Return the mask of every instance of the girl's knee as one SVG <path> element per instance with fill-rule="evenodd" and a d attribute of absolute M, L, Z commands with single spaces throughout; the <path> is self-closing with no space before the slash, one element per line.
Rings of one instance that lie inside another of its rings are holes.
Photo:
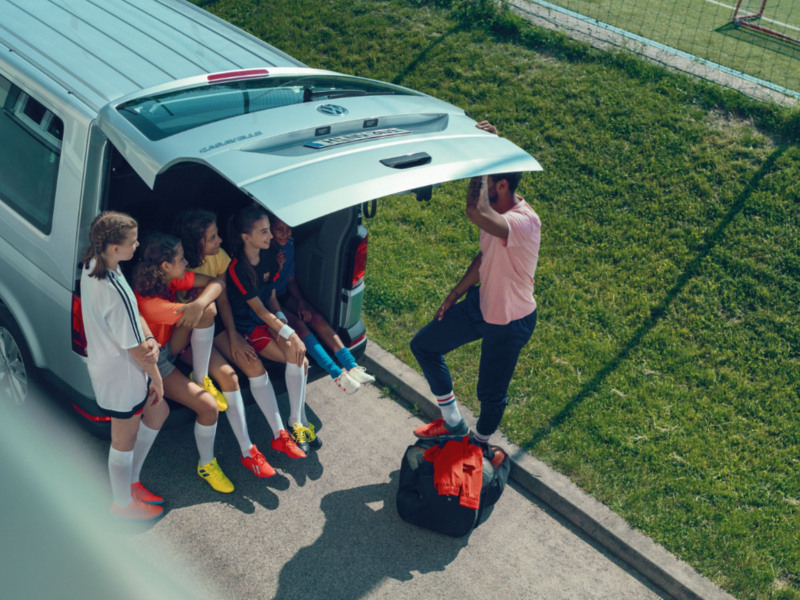
<path fill-rule="evenodd" d="M 208 305 L 204 311 L 199 323 L 198 322 L 197 328 L 206 328 L 211 327 L 214 323 L 217 313 L 216 305 L 213 301 L 212 303 Z"/>
<path fill-rule="evenodd" d="M 200 405 L 197 412 L 199 419 L 207 422 L 208 423 L 213 423 L 217 421 L 219 413 L 218 405 L 216 399 L 207 392 L 204 392 L 200 397 Z"/>
<path fill-rule="evenodd" d="M 161 429 L 169 415 L 170 410 L 165 398 L 157 405 L 148 407 L 143 414 L 142 419 L 143 422 L 148 428 L 157 430 Z"/>
<path fill-rule="evenodd" d="M 239 389 L 239 383 L 238 376 L 232 367 L 227 365 L 220 371 L 219 383 L 223 391 L 235 391 Z"/>

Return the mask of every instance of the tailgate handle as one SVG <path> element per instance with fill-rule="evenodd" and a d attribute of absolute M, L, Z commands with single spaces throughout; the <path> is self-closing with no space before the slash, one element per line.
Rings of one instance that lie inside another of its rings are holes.
<path fill-rule="evenodd" d="M 391 158 L 379 160 L 382 164 L 388 167 L 399 169 L 406 169 L 425 165 L 430 163 L 432 159 L 426 152 L 420 152 L 419 153 L 409 154 Z"/>

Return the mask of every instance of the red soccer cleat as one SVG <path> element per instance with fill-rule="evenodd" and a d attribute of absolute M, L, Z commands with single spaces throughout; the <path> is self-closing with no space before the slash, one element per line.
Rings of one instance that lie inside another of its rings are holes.
<path fill-rule="evenodd" d="M 135 497 L 132 497 L 131 503 L 124 508 L 120 507 L 113 501 L 110 511 L 112 518 L 122 520 L 133 520 L 146 521 L 155 519 L 161 517 L 164 511 L 163 507 L 157 505 L 145 503 Z"/>
<path fill-rule="evenodd" d="M 269 464 L 263 454 L 253 445 L 247 457 L 242 456 L 240 460 L 243 465 L 254 473 L 257 477 L 264 478 L 268 478 L 274 476 L 276 473 L 275 469 Z"/>
<path fill-rule="evenodd" d="M 444 419 L 438 419 L 428 424 L 417 427 L 413 432 L 416 437 L 423 439 L 432 439 L 448 437 L 462 437 L 469 434 L 469 429 L 463 419 L 455 426 L 449 427 Z"/>
<path fill-rule="evenodd" d="M 279 434 L 279 438 L 271 440 L 271 449 L 281 452 L 294 459 L 306 458 L 306 455 L 291 438 L 286 430 L 281 430 Z"/>
<path fill-rule="evenodd" d="M 161 497 L 147 490 L 140 481 L 131 485 L 131 496 L 145 503 L 159 505 L 164 503 L 164 498 Z"/>

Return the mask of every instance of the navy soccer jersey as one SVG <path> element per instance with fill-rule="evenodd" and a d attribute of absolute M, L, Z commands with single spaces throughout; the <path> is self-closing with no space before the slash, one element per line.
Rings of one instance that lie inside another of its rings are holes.
<path fill-rule="evenodd" d="M 252 266 L 252 270 L 238 256 L 232 260 L 226 273 L 227 293 L 237 330 L 242 333 L 247 333 L 259 325 L 264 325 L 263 321 L 247 303 L 251 298 L 259 297 L 266 308 L 274 286 L 283 277 L 277 262 L 277 250 L 271 248 L 267 250 L 261 250 L 258 264 Z M 256 274 L 253 282 L 253 270 Z"/>

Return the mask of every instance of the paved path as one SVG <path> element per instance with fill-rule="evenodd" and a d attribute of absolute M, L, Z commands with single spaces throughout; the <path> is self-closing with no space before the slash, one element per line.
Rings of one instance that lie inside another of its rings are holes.
<path fill-rule="evenodd" d="M 255 404 L 247 408 L 251 436 L 279 473 L 269 480 L 256 479 L 238 463 L 236 440 L 223 416 L 216 439 L 219 463 L 237 487 L 231 495 L 217 494 L 194 473 L 197 457 L 191 425 L 169 430 L 159 436 L 143 471 L 143 483 L 167 499 L 167 515 L 152 525 L 124 524 L 117 530 L 153 564 L 182 564 L 170 572 L 194 591 L 232 599 L 317 599 L 449 598 L 634 599 L 638 600 L 668 597 L 593 544 L 513 484 L 509 485 L 490 519 L 467 539 L 453 539 L 408 525 L 398 518 L 394 504 L 401 455 L 413 439 L 411 432 L 421 421 L 401 405 L 366 385 L 355 397 L 342 396 L 326 378 L 308 385 L 309 415 L 325 445 L 303 461 L 293 461 L 269 450 L 269 427 Z M 71 427 L 62 434 L 89 474 L 106 481 L 107 444 Z M 35 404 L 37 413 L 60 413 L 47 398 Z M 282 397 L 284 415 L 289 411 Z"/>

